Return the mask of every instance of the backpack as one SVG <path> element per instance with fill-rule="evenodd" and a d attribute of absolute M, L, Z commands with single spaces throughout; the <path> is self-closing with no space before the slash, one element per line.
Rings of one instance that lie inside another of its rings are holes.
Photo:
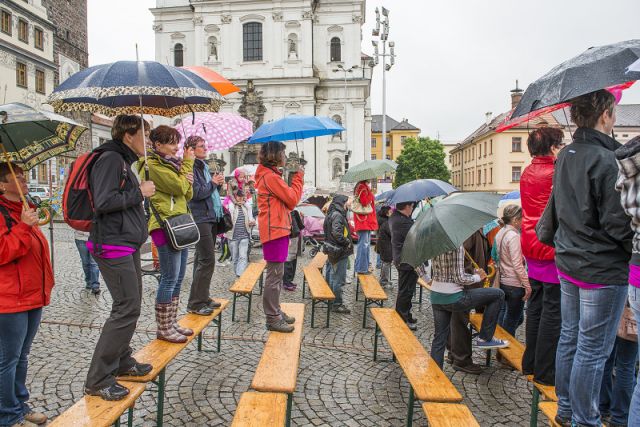
<path fill-rule="evenodd" d="M 89 232 L 94 221 L 95 213 L 93 201 L 93 196 L 89 184 L 90 169 L 97 160 L 101 153 L 91 152 L 80 155 L 70 166 L 68 179 L 65 185 L 62 201 L 62 208 L 64 221 L 72 228 L 79 231 Z M 120 187 L 121 192 L 126 182 L 127 170 L 123 160 L 123 170 Z"/>

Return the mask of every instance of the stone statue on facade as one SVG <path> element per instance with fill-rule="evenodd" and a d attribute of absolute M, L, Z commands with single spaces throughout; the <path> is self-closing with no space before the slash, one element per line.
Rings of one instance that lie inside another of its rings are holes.
<path fill-rule="evenodd" d="M 213 62 L 218 61 L 218 56 L 217 41 L 215 37 L 210 37 L 209 40 L 209 62 Z"/>
<path fill-rule="evenodd" d="M 262 92 L 256 90 L 253 80 L 248 80 L 246 90 L 240 92 L 242 99 L 238 112 L 241 116 L 252 122 L 254 131 L 258 129 L 263 123 L 266 110 L 262 97 Z M 248 161 L 255 163 L 261 144 L 247 144 L 244 142 L 235 146 L 230 149 L 231 163 L 231 168 L 234 169 L 245 164 Z"/>

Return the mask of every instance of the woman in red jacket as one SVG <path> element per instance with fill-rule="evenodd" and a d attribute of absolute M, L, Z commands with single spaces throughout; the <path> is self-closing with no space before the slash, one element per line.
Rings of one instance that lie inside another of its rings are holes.
<path fill-rule="evenodd" d="M 365 214 L 354 211 L 354 222 L 355 230 L 358 235 L 358 240 L 354 267 L 357 274 L 370 274 L 369 270 L 370 262 L 370 252 L 371 232 L 377 230 L 378 226 L 375 207 L 375 197 L 368 184 L 368 181 L 359 181 L 354 190 L 354 200 L 358 200 L 363 208 L 369 208 L 370 212 Z"/>
<path fill-rule="evenodd" d="M 554 249 L 540 242 L 535 234 L 535 227 L 543 212 L 551 193 L 555 158 L 563 145 L 563 132 L 559 129 L 546 127 L 534 130 L 528 138 L 528 149 L 533 158 L 531 165 L 524 169 L 520 183 L 522 210 L 521 243 L 522 251 L 527 263 L 531 293 L 527 310 L 526 337 L 526 349 L 523 356 L 523 374 L 533 375 L 536 382 L 548 385 L 555 385 L 555 356 L 561 328 L 560 298 L 561 292 L 554 256 Z"/>
<path fill-rule="evenodd" d="M 29 394 L 26 385 L 28 358 L 32 342 L 39 326 L 43 307 L 49 304 L 50 295 L 54 280 L 49 257 L 49 249 L 46 239 L 37 226 L 38 218 L 33 206 L 28 209 L 23 208 L 18 185 L 11 175 L 8 163 L 0 163 L 0 350 L 0 422 L 2 426 L 29 426 L 46 423 L 47 417 L 43 414 L 33 412 L 28 405 Z M 22 169 L 13 165 L 14 170 L 23 194 L 27 194 L 28 190 Z"/>

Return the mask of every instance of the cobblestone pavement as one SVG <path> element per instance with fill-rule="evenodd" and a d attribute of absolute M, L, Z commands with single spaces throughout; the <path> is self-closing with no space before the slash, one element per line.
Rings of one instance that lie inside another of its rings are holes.
<path fill-rule="evenodd" d="M 323 311 L 319 312 L 317 328 L 310 328 L 310 304 L 307 305 L 299 371 L 291 424 L 299 426 L 402 426 L 405 422 L 408 387 L 406 379 L 398 365 L 392 362 L 388 348 L 382 344 L 379 362 L 372 361 L 373 321 L 368 320 L 369 329 L 361 329 L 363 302 L 354 300 L 355 283 L 345 288 L 345 300 L 353 312 L 349 315 L 332 315 L 330 329 L 323 328 Z M 33 346 L 28 377 L 32 406 L 54 418 L 83 396 L 83 384 L 94 347 L 104 321 L 110 310 L 111 299 L 106 289 L 97 298 L 85 290 L 79 258 L 73 240 L 72 230 L 61 224 L 55 224 L 55 268 L 56 282 L 50 306 L 46 308 L 41 327 Z M 177 426 L 206 426 L 229 425 L 241 394 L 247 391 L 267 337 L 260 297 L 253 298 L 251 324 L 244 321 L 231 322 L 230 306 L 223 314 L 222 353 L 198 353 L 193 343 L 167 367 L 164 425 Z M 528 426 L 532 392 L 530 384 L 520 374 L 493 364 L 482 375 L 476 376 L 453 371 L 447 364 L 444 371 L 463 395 L 464 400 L 482 426 Z M 142 313 L 132 345 L 138 350 L 155 337 L 155 325 L 153 307 L 157 284 L 151 276 L 144 279 L 144 295 Z M 134 426 L 155 426 L 156 402 L 155 386 L 150 385 L 136 405 Z M 431 310 L 426 292 L 422 306 L 414 306 L 414 314 L 419 320 L 418 339 L 429 349 L 433 331 Z M 232 299 L 228 289 L 234 279 L 230 267 L 217 267 L 212 285 L 212 296 Z M 297 282 L 300 287 L 294 292 L 282 292 L 282 301 L 301 302 L 301 267 L 310 261 L 306 253 L 298 262 Z M 421 409 L 415 408 L 414 425 L 424 426 L 427 422 Z M 214 347 L 214 327 L 206 330 L 205 346 Z M 192 271 L 189 267 L 183 287 L 183 298 L 188 296 Z M 239 304 L 238 319 L 245 319 L 246 304 Z M 389 307 L 395 300 L 395 290 L 389 290 Z M 258 260 L 262 253 L 254 249 L 250 259 Z M 476 362 L 483 363 L 484 354 L 475 353 Z M 542 414 L 538 425 L 544 425 Z M 185 313 L 183 300 L 180 312 Z"/>

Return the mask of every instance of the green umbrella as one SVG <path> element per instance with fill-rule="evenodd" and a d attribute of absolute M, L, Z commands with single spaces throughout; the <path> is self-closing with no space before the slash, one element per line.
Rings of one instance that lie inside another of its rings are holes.
<path fill-rule="evenodd" d="M 459 248 L 467 238 L 486 224 L 497 217 L 498 204 L 502 196 L 494 193 L 478 192 L 471 193 L 453 193 L 421 213 L 407 235 L 402 252 L 402 261 L 415 267 L 439 255 Z"/>
<path fill-rule="evenodd" d="M 365 180 L 375 179 L 387 173 L 395 171 L 398 165 L 393 160 L 367 160 L 359 164 L 349 168 L 349 170 L 341 177 L 341 182 L 356 183 Z"/>

